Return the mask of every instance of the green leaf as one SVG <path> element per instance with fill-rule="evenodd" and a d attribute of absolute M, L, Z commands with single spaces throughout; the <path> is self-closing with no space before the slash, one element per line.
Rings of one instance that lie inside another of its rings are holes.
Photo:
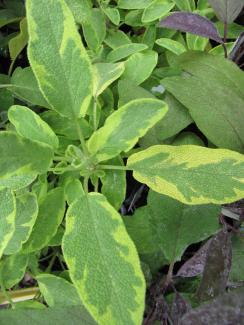
<path fill-rule="evenodd" d="M 12 69 L 12 68 L 18 56 L 25 47 L 27 45 L 28 39 L 27 22 L 26 18 L 23 18 L 20 22 L 20 33 L 13 38 L 9 41 L 9 49 L 11 60 L 12 60 L 11 65 L 9 70 L 11 73 Z"/>
<path fill-rule="evenodd" d="M 112 23 L 118 26 L 120 22 L 120 13 L 118 9 L 109 7 L 106 8 L 102 6 L 103 7 L 101 7 L 106 16 L 107 16 Z"/>
<path fill-rule="evenodd" d="M 27 186 L 29 184 L 33 181 L 38 174 L 45 173 L 48 169 L 52 162 L 53 154 L 53 150 L 48 146 L 44 144 L 31 141 L 27 139 L 20 137 L 16 134 L 11 132 L 0 132 L 0 152 L 4 153 L 0 158 L 0 187 L 2 186 L 9 187 L 15 189 Z"/>
<path fill-rule="evenodd" d="M 169 196 L 187 204 L 199 204 L 212 203 L 217 204 L 226 203 L 230 203 L 242 198 L 244 193 L 244 181 L 243 177 L 244 171 L 244 156 L 238 153 L 222 149 L 212 149 L 201 147 L 188 145 L 182 146 L 162 146 L 158 145 L 149 148 L 133 155 L 129 157 L 127 165 L 133 172 L 134 177 L 139 181 L 146 184 L 155 191 Z"/>
<path fill-rule="evenodd" d="M 91 193 L 72 204 L 68 211 L 66 218 L 66 231 L 63 241 L 63 249 L 65 260 L 69 268 L 71 278 L 79 293 L 83 303 L 87 309 L 98 323 L 102 325 L 113 324 L 124 325 L 141 324 L 144 308 L 144 304 L 145 284 L 138 256 L 135 247 L 126 232 L 121 217 L 116 211 L 107 201 L 103 195 L 95 193 Z"/>
<path fill-rule="evenodd" d="M 172 145 L 189 145 L 204 146 L 204 143 L 200 137 L 199 137 L 195 134 L 191 132 L 182 132 L 173 140 Z"/>
<path fill-rule="evenodd" d="M 68 205 L 70 205 L 74 202 L 79 199 L 83 196 L 85 195 L 85 193 L 81 183 L 79 179 L 69 178 L 65 185 L 65 195 Z"/>
<path fill-rule="evenodd" d="M 84 21 L 88 20 L 89 15 L 92 8 L 92 4 L 91 0 L 81 0 L 83 1 L 77 0 L 65 0 L 70 9 L 71 10 L 76 22 L 77 23 L 81 25 Z"/>
<path fill-rule="evenodd" d="M 49 307 L 66 306 L 72 306 L 81 305 L 81 301 L 79 296 L 73 284 L 62 278 L 54 275 L 48 274 L 41 274 L 36 277 L 41 293 Z"/>
<path fill-rule="evenodd" d="M 58 139 L 56 135 L 46 122 L 43 121 L 40 116 L 28 108 L 23 106 L 18 105 L 14 105 L 9 109 L 8 113 L 9 121 L 15 126 L 17 133 L 25 138 L 29 139 L 33 141 L 37 141 L 46 144 L 50 146 L 54 149 L 57 149 L 59 145 Z"/>
<path fill-rule="evenodd" d="M 107 199 L 112 206 L 117 210 L 121 209 L 122 204 L 125 199 L 126 193 L 126 172 L 122 170 L 106 170 L 106 171 L 105 175 L 101 178 L 102 185 L 101 192 Z M 120 157 L 116 157 L 108 162 L 109 164 L 114 165 L 119 165 L 124 166 L 123 161 Z"/>
<path fill-rule="evenodd" d="M 107 59 L 108 62 L 114 62 L 119 61 L 135 53 L 140 52 L 148 48 L 148 46 L 144 44 L 136 43 L 130 43 L 132 44 L 127 44 L 117 47 L 108 54 Z"/>
<path fill-rule="evenodd" d="M 132 43 L 130 38 L 125 33 L 120 30 L 108 30 L 108 31 L 105 41 L 104 39 L 105 44 L 109 46 L 110 48 L 115 49 L 123 45 L 130 44 Z"/>
<path fill-rule="evenodd" d="M 58 187 L 51 190 L 47 195 L 44 200 L 41 201 L 39 208 L 39 212 L 31 234 L 27 242 L 23 246 L 22 251 L 26 253 L 30 253 L 41 249 L 47 246 L 49 241 L 56 234 L 57 230 L 63 219 L 65 210 L 65 205 L 64 192 L 62 188 Z"/>
<path fill-rule="evenodd" d="M 166 104 L 162 101 L 154 99 L 139 99 L 130 102 L 111 114 L 107 119 L 104 126 L 95 132 L 88 141 L 88 148 L 90 152 L 95 155 L 98 161 L 107 160 L 116 156 L 123 151 L 127 152 L 134 147 L 140 137 L 141 137 L 156 123 L 166 114 L 168 108 Z"/>
<path fill-rule="evenodd" d="M 125 63 L 114 63 L 116 64 L 110 63 L 98 63 L 93 66 L 94 79 L 93 77 L 94 82 L 93 93 L 94 97 L 98 97 L 107 87 L 122 75 L 125 69 L 124 64 Z"/>
<path fill-rule="evenodd" d="M 29 36 L 28 57 L 39 85 L 45 97 L 52 108 L 65 117 L 73 118 L 78 118 L 85 115 L 89 105 L 92 95 L 92 73 L 90 60 L 82 43 L 71 12 L 66 4 L 64 0 L 51 1 L 47 3 L 45 0 L 28 0 L 26 4 Z M 46 29 L 48 25 L 48 31 L 43 33 Z"/>
<path fill-rule="evenodd" d="M 96 8 L 89 10 L 89 16 L 82 22 L 82 26 L 85 39 L 88 46 L 91 50 L 98 51 L 106 35 L 106 21 L 103 13 L 100 9 Z"/>
<path fill-rule="evenodd" d="M 23 68 L 20 67 L 16 68 L 11 78 L 11 82 L 12 86 L 8 89 L 18 98 L 25 101 L 25 102 L 29 103 L 43 107 L 48 108 L 50 107 L 46 100 L 43 96 L 39 88 L 37 81 L 31 68 L 32 67 Z"/>
<path fill-rule="evenodd" d="M 162 47 L 163 47 L 177 55 L 179 55 L 185 52 L 186 52 L 186 47 L 185 49 L 184 45 L 177 41 L 170 39 L 165 38 L 161 38 L 156 40 L 156 44 L 157 44 Z"/>
<path fill-rule="evenodd" d="M 0 323 L 4 324 L 21 325 L 25 324 L 28 325 L 38 324 L 39 325 L 55 325 L 53 324 L 66 325 L 68 324 L 77 325 L 83 324 L 88 325 L 98 325 L 90 316 L 84 308 L 80 306 L 73 306 L 65 307 L 61 307 L 50 308 L 40 309 L 29 309 L 9 310 L 5 310 L 1 311 L 0 316 Z"/>
<path fill-rule="evenodd" d="M 178 8 L 182 11 L 193 11 L 195 8 L 195 1 L 193 0 L 173 0 Z"/>
<path fill-rule="evenodd" d="M 16 201 L 16 209 L 15 228 L 12 236 L 7 246 L 3 252 L 7 255 L 16 253 L 21 250 L 22 246 L 28 239 L 30 235 L 38 214 L 38 204 L 37 199 L 35 194 L 27 192 L 29 193 L 22 194 L 21 196 L 17 196 Z"/>
<path fill-rule="evenodd" d="M 6 25 L 20 20 L 21 18 L 16 15 L 15 12 L 9 9 L 4 9 L 0 10 L 0 28 L 1 28 Z"/>
<path fill-rule="evenodd" d="M 244 113 L 243 109 L 244 105 L 244 91 L 242 86 L 244 83 L 244 74 L 234 63 L 228 60 L 201 52 L 193 52 L 184 53 L 179 60 L 179 65 L 186 72 L 181 76 L 173 77 L 164 79 L 162 83 L 166 88 L 170 92 L 184 105 L 188 108 L 191 115 L 199 128 L 211 142 L 218 146 L 242 152 L 244 151 Z M 189 88 L 191 91 L 189 96 Z"/>
<path fill-rule="evenodd" d="M 142 20 L 143 23 L 148 23 L 158 19 L 164 16 L 170 12 L 170 10 L 176 5 L 170 0 L 155 0 L 147 7 L 146 7 L 143 13 Z"/>
<path fill-rule="evenodd" d="M 147 201 L 147 206 L 137 209 L 134 215 L 129 218 L 124 218 L 126 229 L 138 248 L 140 254 L 150 254 L 162 251 L 169 262 L 174 262 L 179 261 L 186 248 L 193 243 L 200 242 L 218 231 L 219 227 L 218 216 L 221 210 L 219 206 L 213 205 L 202 205 L 190 206 L 163 195 L 150 191 Z"/>
<path fill-rule="evenodd" d="M 169 108 L 164 118 L 157 123 L 145 136 L 143 139 L 150 137 L 158 141 L 155 144 L 159 143 L 166 139 L 176 135 L 177 134 L 186 127 L 193 122 L 191 117 L 187 109 L 169 93 L 166 93 L 164 99 Z"/>
<path fill-rule="evenodd" d="M 16 211 L 16 202 L 15 197 L 12 191 L 8 189 L 0 189 L 0 258 L 2 257 L 3 253 L 9 242 L 14 232 L 15 223 Z"/>
<path fill-rule="evenodd" d="M 134 1 L 128 0 L 119 0 L 118 3 L 118 7 L 122 9 L 143 9 L 149 6 L 153 1 L 154 0 L 132 0 Z"/>
<path fill-rule="evenodd" d="M 2 281 L 5 288 L 8 289 L 12 288 L 15 285 L 19 283 L 24 276 L 28 262 L 29 257 L 28 256 L 28 255 L 19 254 L 15 254 L 7 257 L 0 262 L 0 273 L 1 281 Z"/>
<path fill-rule="evenodd" d="M 140 53 L 136 53 L 130 56 L 125 63 L 125 71 L 123 74 L 122 79 L 129 79 L 133 81 L 135 85 L 138 85 L 145 81 L 145 80 L 149 78 L 152 72 L 156 66 L 158 61 L 158 56 L 157 52 L 149 50 L 147 50 Z"/>
<path fill-rule="evenodd" d="M 79 135 L 75 124 L 73 120 L 71 119 L 66 118 L 60 115 L 54 111 L 49 110 L 41 114 L 41 118 L 49 125 L 56 134 L 60 135 L 64 135 L 67 139 L 74 140 L 79 140 Z M 84 137 L 87 138 L 91 135 L 92 131 L 92 129 L 88 122 L 84 118 L 80 118 L 79 120 L 78 118 L 78 123 L 82 132 Z"/>

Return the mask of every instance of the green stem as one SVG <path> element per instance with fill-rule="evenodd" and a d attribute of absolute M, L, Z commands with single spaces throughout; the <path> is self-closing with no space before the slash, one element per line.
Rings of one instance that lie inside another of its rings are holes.
<path fill-rule="evenodd" d="M 0 279 L 0 284 L 3 294 L 4 295 L 6 299 L 9 303 L 13 309 L 15 309 L 15 305 L 10 295 L 6 289 L 3 283 L 3 281 L 1 277 Z"/>
<path fill-rule="evenodd" d="M 58 252 L 55 252 L 51 259 L 51 260 L 48 266 L 45 271 L 46 273 L 50 273 L 52 269 L 53 266 L 58 254 Z"/>
<path fill-rule="evenodd" d="M 89 154 L 86 144 L 82 131 L 80 126 L 79 121 L 78 119 L 75 119 L 75 123 L 76 127 L 79 137 L 80 142 L 82 147 L 83 152 L 87 157 Z"/>
<path fill-rule="evenodd" d="M 97 99 L 98 98 L 94 97 L 93 110 L 93 126 L 95 132 L 97 129 Z"/>
<path fill-rule="evenodd" d="M 128 170 L 132 170 L 132 169 L 126 166 L 122 166 L 110 165 L 98 165 L 97 169 L 98 168 L 99 170 L 99 168 L 103 170 L 122 170 L 126 171 Z"/>
<path fill-rule="evenodd" d="M 87 176 L 85 177 L 84 178 L 83 185 L 85 193 L 88 194 L 88 185 L 89 177 Z"/>

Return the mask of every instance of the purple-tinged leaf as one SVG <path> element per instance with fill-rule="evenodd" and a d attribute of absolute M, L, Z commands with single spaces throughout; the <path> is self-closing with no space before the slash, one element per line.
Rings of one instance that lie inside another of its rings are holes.
<path fill-rule="evenodd" d="M 223 42 L 216 28 L 212 22 L 208 19 L 197 14 L 190 13 L 186 12 L 176 12 L 160 21 L 160 27 L 164 27 L 179 30 L 185 32 L 187 32 L 211 39 L 217 41 L 215 42 L 223 43 Z"/>
<path fill-rule="evenodd" d="M 208 324 L 219 325 L 243 324 L 244 314 L 243 312 L 244 308 L 244 293 L 243 289 L 227 294 L 225 294 L 220 297 L 209 303 L 192 310 L 188 313 L 184 315 L 182 319 L 180 320 L 179 325 L 204 325 Z"/>
<path fill-rule="evenodd" d="M 210 5 L 211 5 L 215 12 L 217 16 L 220 20 L 229 24 L 233 22 L 237 17 L 241 11 L 244 5 L 244 1 L 242 0 L 209 0 Z"/>
<path fill-rule="evenodd" d="M 184 297 L 177 292 L 176 292 L 174 300 L 171 306 L 171 318 L 173 322 L 173 324 L 178 324 L 181 318 L 187 313 L 191 310 L 191 306 L 188 301 L 184 299 Z"/>
<path fill-rule="evenodd" d="M 207 252 L 212 239 L 209 239 L 194 255 L 194 256 L 185 262 L 177 272 L 177 276 L 182 277 L 193 277 L 203 273 L 205 264 L 206 262 Z"/>
<path fill-rule="evenodd" d="M 213 298 L 221 294 L 223 294 L 226 290 L 227 283 L 231 266 L 231 258 L 232 254 L 231 245 L 231 234 L 224 229 L 217 234 L 213 237 L 209 246 L 208 250 L 202 279 L 196 295 L 199 301 L 205 301 Z"/>

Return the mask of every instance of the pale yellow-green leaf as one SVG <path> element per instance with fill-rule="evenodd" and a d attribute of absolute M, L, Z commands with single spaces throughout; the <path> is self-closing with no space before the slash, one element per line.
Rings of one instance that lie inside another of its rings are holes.
<path fill-rule="evenodd" d="M 66 218 L 66 232 L 63 239 L 63 249 L 65 260 L 69 269 L 71 278 L 79 293 L 82 301 L 87 309 L 98 323 L 102 325 L 114 324 L 119 325 L 141 325 L 144 309 L 145 284 L 138 256 L 134 245 L 126 231 L 121 217 L 115 209 L 111 206 L 103 195 L 96 193 L 89 193 L 73 203 L 69 208 Z"/>
<path fill-rule="evenodd" d="M 29 37 L 28 56 L 30 63 L 44 96 L 47 100 L 52 108 L 62 115 L 71 118 L 77 118 L 85 115 L 89 105 L 92 95 L 92 74 L 91 63 L 83 45 L 72 14 L 64 0 L 27 0 L 26 4 L 28 27 Z"/>
<path fill-rule="evenodd" d="M 102 127 L 94 133 L 88 141 L 88 148 L 90 152 L 95 155 L 98 161 L 107 160 L 116 156 L 123 151 L 127 152 L 134 147 L 140 137 L 141 137 L 155 124 L 164 117 L 168 109 L 167 105 L 163 101 L 155 99 L 150 99 L 140 99 L 131 101 L 120 108 L 108 117 L 103 127 Z"/>
<path fill-rule="evenodd" d="M 236 152 L 222 149 L 212 149 L 190 145 L 177 146 L 157 145 L 149 148 L 145 150 L 130 156 L 128 160 L 128 167 L 133 170 L 134 177 L 139 181 L 146 184 L 155 191 L 172 197 L 186 204 L 197 204 L 212 203 L 216 204 L 229 203 L 244 197 L 244 156 Z"/>
<path fill-rule="evenodd" d="M 58 138 L 50 127 L 46 122 L 42 120 L 40 116 L 25 106 L 15 105 L 10 108 L 8 112 L 8 116 L 10 121 L 15 127 L 18 133 L 22 136 L 28 139 L 44 143 L 50 146 L 55 149 L 57 149 L 59 144 Z"/>

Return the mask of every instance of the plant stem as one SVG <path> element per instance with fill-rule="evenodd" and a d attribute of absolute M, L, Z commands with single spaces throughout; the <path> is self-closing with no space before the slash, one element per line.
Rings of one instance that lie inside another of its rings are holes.
<path fill-rule="evenodd" d="M 51 259 L 51 260 L 48 266 L 45 271 L 46 273 L 50 273 L 52 269 L 53 266 L 58 254 L 58 252 L 55 252 Z"/>
<path fill-rule="evenodd" d="M 167 286 L 172 282 L 173 272 L 174 264 L 176 263 L 172 262 L 171 262 L 169 267 L 166 279 L 165 286 L 165 287 L 169 287 Z"/>
<path fill-rule="evenodd" d="M 83 185 L 85 193 L 88 194 L 88 185 L 89 177 L 87 176 L 85 177 L 84 178 Z"/>
<path fill-rule="evenodd" d="M 95 132 L 97 129 L 97 99 L 98 98 L 94 97 L 93 110 L 93 128 Z"/>
<path fill-rule="evenodd" d="M 39 288 L 35 287 L 32 288 L 22 289 L 21 290 L 11 291 L 6 294 L 8 294 L 10 298 L 7 298 L 5 301 L 4 298 L 6 296 L 0 293 L 0 306 L 6 305 L 10 303 L 10 300 L 11 298 L 12 302 L 14 303 L 15 302 L 22 301 L 26 301 L 34 298 L 39 291 Z"/>
<path fill-rule="evenodd" d="M 226 45 L 228 34 L 228 24 L 226 20 L 224 23 L 224 43 L 223 45 L 225 53 L 225 58 L 226 58 L 228 57 L 228 53 Z"/>
<path fill-rule="evenodd" d="M 126 166 L 122 166 L 110 165 L 98 165 L 98 168 L 105 170 L 122 170 L 126 171 L 128 170 L 132 170 L 132 169 Z"/>
<path fill-rule="evenodd" d="M 7 290 L 6 290 L 4 285 L 3 282 L 2 278 L 0 278 L 0 284 L 3 294 L 4 295 L 6 299 L 9 303 L 13 309 L 15 309 L 15 305 L 10 295 Z"/>

